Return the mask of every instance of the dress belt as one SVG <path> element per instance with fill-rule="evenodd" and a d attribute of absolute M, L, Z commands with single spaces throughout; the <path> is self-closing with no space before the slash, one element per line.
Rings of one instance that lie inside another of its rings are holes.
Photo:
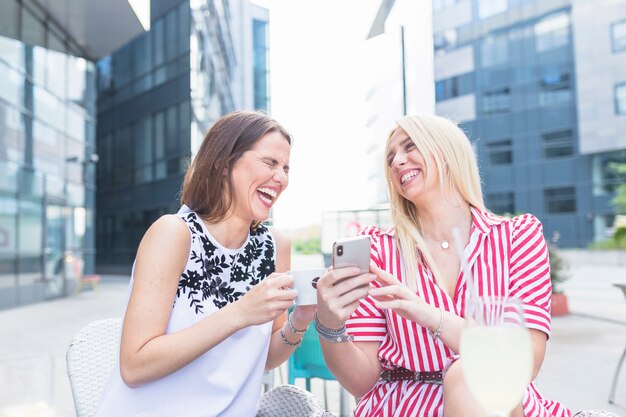
<path fill-rule="evenodd" d="M 412 371 L 398 366 L 398 368 L 381 372 L 380 379 L 387 382 L 406 380 L 416 381 L 425 383 L 436 384 L 442 384 L 443 380 L 443 371 L 423 372 Z"/>

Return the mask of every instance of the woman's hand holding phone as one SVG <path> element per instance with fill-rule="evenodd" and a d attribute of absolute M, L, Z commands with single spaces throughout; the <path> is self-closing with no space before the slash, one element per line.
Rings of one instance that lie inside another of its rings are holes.
<path fill-rule="evenodd" d="M 376 275 L 369 273 L 360 273 L 360 269 L 356 267 L 345 267 L 336 269 L 330 267 L 325 275 L 320 278 L 317 285 L 318 297 L 317 313 L 319 321 L 326 327 L 333 329 L 341 328 L 345 322 L 356 309 L 361 298 L 367 296 L 369 289 L 369 283 L 376 279 Z"/>

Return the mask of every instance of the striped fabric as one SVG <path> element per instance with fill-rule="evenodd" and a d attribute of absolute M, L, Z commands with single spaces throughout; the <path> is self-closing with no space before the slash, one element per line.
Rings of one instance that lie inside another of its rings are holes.
<path fill-rule="evenodd" d="M 482 296 L 493 295 L 515 296 L 522 299 L 527 326 L 550 335 L 550 306 L 551 288 L 548 253 L 540 222 L 530 214 L 508 219 L 472 208 L 473 224 L 469 243 L 465 250 L 465 255 L 472 272 L 478 294 Z M 370 297 L 363 299 L 346 325 L 356 341 L 381 341 L 378 353 L 383 369 L 402 367 L 416 371 L 442 371 L 455 354 L 439 340 L 434 340 L 428 330 L 388 310 L 378 310 Z M 355 417 L 443 416 L 442 386 L 411 381 L 379 382 L 361 400 L 355 410 Z M 437 286 L 429 268 L 420 262 L 417 277 L 417 293 L 428 303 L 462 316 L 469 292 L 465 274 L 459 276 L 454 296 L 450 296 Z M 384 232 L 372 226 L 361 233 L 372 236 L 372 260 L 379 266 L 404 282 L 403 266 L 394 237 L 394 228 Z M 543 398 L 532 383 L 523 398 L 524 416 L 529 417 L 552 416 L 571 417 L 571 412 L 559 403 Z"/>

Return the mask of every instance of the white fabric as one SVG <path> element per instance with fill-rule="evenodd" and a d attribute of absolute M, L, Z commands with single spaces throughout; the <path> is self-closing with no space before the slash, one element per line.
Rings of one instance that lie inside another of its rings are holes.
<path fill-rule="evenodd" d="M 261 391 L 261 381 L 269 347 L 272 322 L 250 327 L 236 333 L 185 367 L 158 380 L 133 389 L 127 387 L 121 379 L 119 365 L 115 367 L 103 393 L 101 405 L 96 416 L 101 417 L 118 417 L 129 416 L 144 417 L 203 416 L 240 417 L 255 416 Z M 184 207 L 177 213 L 189 226 L 192 242 L 187 266 L 180 280 L 177 295 L 166 333 L 172 333 L 191 326 L 217 310 L 215 303 L 227 303 L 235 300 L 221 297 L 224 293 L 215 294 L 225 286 L 236 299 L 269 274 L 268 263 L 273 268 L 275 259 L 273 238 L 266 228 L 261 227 L 250 235 L 242 247 L 235 250 L 224 248 L 210 235 L 197 215 Z"/>

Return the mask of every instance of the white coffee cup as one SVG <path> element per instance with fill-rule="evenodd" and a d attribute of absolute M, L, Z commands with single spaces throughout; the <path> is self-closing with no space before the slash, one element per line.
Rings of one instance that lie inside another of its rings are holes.
<path fill-rule="evenodd" d="M 297 292 L 296 305 L 312 305 L 317 304 L 317 295 L 316 284 L 318 278 L 325 274 L 326 269 L 322 268 L 315 268 L 317 269 L 297 270 L 288 271 L 288 274 L 294 279 L 294 288 Z"/>

